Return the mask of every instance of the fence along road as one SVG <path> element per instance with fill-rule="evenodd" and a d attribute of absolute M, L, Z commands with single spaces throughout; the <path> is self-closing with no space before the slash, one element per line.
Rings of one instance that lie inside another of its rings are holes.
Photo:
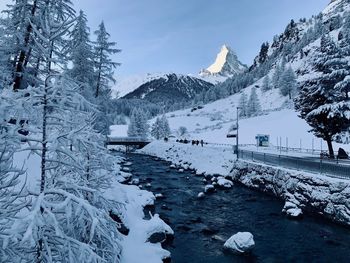
<path fill-rule="evenodd" d="M 282 155 L 266 153 L 257 152 L 246 150 L 239 150 L 239 158 L 255 162 L 260 162 L 265 164 L 278 166 L 286 168 L 295 169 L 304 171 L 309 172 L 318 173 L 330 176 L 335 177 L 346 179 L 350 179 L 350 161 L 343 161 L 323 159 L 315 157 L 297 157 Z"/>

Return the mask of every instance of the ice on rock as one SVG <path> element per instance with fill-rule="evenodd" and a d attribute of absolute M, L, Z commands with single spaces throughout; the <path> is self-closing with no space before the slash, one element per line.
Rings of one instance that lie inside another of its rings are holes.
<path fill-rule="evenodd" d="M 252 234 L 248 232 L 238 232 L 238 233 L 232 236 L 225 242 L 224 247 L 226 249 L 234 253 L 236 253 L 240 254 L 249 252 L 253 249 L 255 245 L 254 238 Z"/>

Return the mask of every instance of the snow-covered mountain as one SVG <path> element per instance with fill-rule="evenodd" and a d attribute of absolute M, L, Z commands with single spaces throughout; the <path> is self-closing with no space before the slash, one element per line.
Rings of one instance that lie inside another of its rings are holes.
<path fill-rule="evenodd" d="M 177 74 L 171 73 L 173 74 L 167 74 L 152 79 L 144 83 L 136 89 L 123 97 L 125 99 L 143 99 L 153 103 L 162 104 L 162 105 L 167 102 L 176 102 L 187 101 L 194 98 L 195 95 L 206 90 L 208 90 L 215 85 L 200 79 L 190 76 L 183 75 Z"/>
<path fill-rule="evenodd" d="M 219 53 L 218 54 L 214 63 L 206 69 L 202 70 L 199 74 L 200 76 L 205 77 L 212 76 L 231 77 L 237 74 L 244 72 L 247 68 L 248 67 L 241 62 L 240 62 L 236 54 L 229 46 L 225 45 L 223 45 Z"/>
<path fill-rule="evenodd" d="M 311 80 L 320 74 L 312 63 L 320 50 L 321 40 L 325 35 L 330 36 L 336 45 L 340 45 L 346 29 L 350 25 L 345 25 L 347 17 L 350 13 L 350 0 L 333 0 L 321 13 L 309 19 L 304 18 L 297 21 L 291 21 L 287 26 L 284 32 L 274 37 L 270 44 L 265 42 L 249 71 L 232 78 L 228 78 L 224 83 L 216 86 L 213 91 L 217 97 L 208 102 L 204 101 L 204 108 L 195 110 L 191 108 L 167 113 L 171 127 L 174 133 L 182 126 L 188 129 L 189 134 L 192 138 L 215 142 L 229 143 L 230 139 L 225 138 L 230 126 L 235 123 L 236 107 L 240 105 L 240 101 L 243 93 L 249 96 L 254 88 L 259 98 L 261 107 L 261 116 L 246 118 L 241 121 L 250 125 L 242 131 L 242 143 L 255 144 L 255 135 L 259 133 L 271 135 L 272 145 L 281 137 L 288 137 L 289 146 L 298 147 L 298 143 L 310 149 L 314 141 L 320 143 L 319 147 L 325 149 L 325 143 L 321 146 L 320 139 L 307 132 L 312 128 L 303 120 L 298 117 L 299 113 L 295 112 L 293 102 L 288 96 L 283 96 L 278 86 L 273 83 L 278 68 L 286 68 L 291 67 L 295 72 L 298 85 Z M 265 76 L 270 76 L 270 86 L 268 90 L 263 89 Z M 210 67 L 211 71 L 217 70 L 221 67 Z M 348 150 L 349 146 L 340 145 Z M 220 61 L 221 55 L 216 59 Z"/>

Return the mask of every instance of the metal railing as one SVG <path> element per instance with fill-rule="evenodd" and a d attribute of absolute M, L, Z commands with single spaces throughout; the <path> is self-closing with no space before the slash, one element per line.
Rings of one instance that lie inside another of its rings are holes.
<path fill-rule="evenodd" d="M 277 154 L 264 153 L 245 150 L 239 150 L 238 155 L 240 159 L 263 163 L 270 165 L 275 165 L 281 167 L 292 169 L 301 170 L 314 173 L 318 173 L 334 177 L 350 179 L 350 161 L 324 159 L 313 157 L 299 157 L 289 156 Z"/>

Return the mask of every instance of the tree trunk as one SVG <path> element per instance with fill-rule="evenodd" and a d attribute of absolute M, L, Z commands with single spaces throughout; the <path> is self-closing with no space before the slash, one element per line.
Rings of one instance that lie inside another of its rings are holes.
<path fill-rule="evenodd" d="M 335 158 L 334 149 L 333 150 L 332 140 L 330 139 L 326 139 L 327 144 L 329 152 L 330 158 L 333 159 Z"/>
<path fill-rule="evenodd" d="M 20 52 L 16 66 L 14 77 L 14 82 L 13 89 L 14 91 L 18 90 L 21 86 L 22 81 L 23 79 L 23 75 L 25 66 L 24 65 L 29 58 L 28 55 L 27 50 L 30 40 L 30 36 L 32 32 L 32 27 L 30 23 L 28 23 L 25 34 L 24 39 L 23 48 Z M 31 12 L 31 17 L 34 17 L 37 9 L 37 0 L 34 0 Z"/>

